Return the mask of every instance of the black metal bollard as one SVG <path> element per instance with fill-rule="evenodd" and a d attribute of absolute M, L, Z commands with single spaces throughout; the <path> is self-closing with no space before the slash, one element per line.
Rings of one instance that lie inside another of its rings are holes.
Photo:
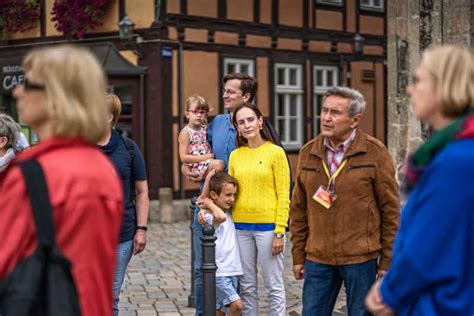
<path fill-rule="evenodd" d="M 208 224 L 203 226 L 202 230 L 203 234 L 201 238 L 202 242 L 202 264 L 201 268 L 203 277 L 203 316 L 216 316 L 216 272 L 217 268 L 215 260 L 215 240 L 217 239 L 214 235 L 214 230 L 213 226 Z"/>
<path fill-rule="evenodd" d="M 194 278 L 195 274 L 194 265 L 195 258 L 194 247 L 194 238 L 193 225 L 195 213 L 195 210 L 197 197 L 193 197 L 191 200 L 190 208 L 191 214 L 190 218 L 191 218 L 189 227 L 191 232 L 191 291 L 189 296 L 188 297 L 188 307 L 195 307 L 195 282 Z"/>

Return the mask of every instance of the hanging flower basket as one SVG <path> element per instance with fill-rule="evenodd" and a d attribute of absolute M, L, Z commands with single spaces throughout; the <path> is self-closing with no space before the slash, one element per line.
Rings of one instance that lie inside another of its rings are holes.
<path fill-rule="evenodd" d="M 55 0 L 52 11 L 53 19 L 51 20 L 55 22 L 56 29 L 64 34 L 68 39 L 77 38 L 83 38 L 85 32 L 103 24 L 102 19 L 110 4 L 111 0 Z"/>
<path fill-rule="evenodd" d="M 7 33 L 24 32 L 36 26 L 40 16 L 40 5 L 39 0 L 0 0 L 0 37 L 5 37 Z"/>

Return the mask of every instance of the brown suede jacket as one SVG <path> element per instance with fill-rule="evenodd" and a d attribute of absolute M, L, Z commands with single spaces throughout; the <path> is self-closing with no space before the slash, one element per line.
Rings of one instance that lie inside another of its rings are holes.
<path fill-rule="evenodd" d="M 304 264 L 305 259 L 324 264 L 336 265 L 360 263 L 376 258 L 380 258 L 378 269 L 387 271 L 392 255 L 392 248 L 399 221 L 399 206 L 398 189 L 391 157 L 383 143 L 358 129 L 354 140 L 344 157 L 348 162 L 335 180 L 335 188 L 337 196 L 330 209 L 326 209 L 312 198 L 315 192 L 321 185 L 327 186 L 328 178 L 323 168 L 322 159 L 326 160 L 326 154 L 323 143 L 323 137 L 320 135 L 308 143 L 300 150 L 296 176 L 296 183 L 291 200 L 290 219 L 293 265 Z"/>

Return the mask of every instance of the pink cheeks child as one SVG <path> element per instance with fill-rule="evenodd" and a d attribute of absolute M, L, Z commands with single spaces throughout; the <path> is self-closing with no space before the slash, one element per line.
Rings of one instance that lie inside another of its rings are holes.
<path fill-rule="evenodd" d="M 199 180 L 205 179 L 204 185 L 201 194 L 198 199 L 198 202 L 209 195 L 209 180 L 216 170 L 224 171 L 225 165 L 223 161 L 214 159 L 214 155 L 211 151 L 209 144 L 206 137 L 207 123 L 207 115 L 209 111 L 209 106 L 207 102 L 202 96 L 196 95 L 192 95 L 187 99 L 185 107 L 185 113 L 188 123 L 181 131 L 178 137 L 179 147 L 179 154 L 181 162 L 188 166 L 193 174 L 195 174 Z"/>

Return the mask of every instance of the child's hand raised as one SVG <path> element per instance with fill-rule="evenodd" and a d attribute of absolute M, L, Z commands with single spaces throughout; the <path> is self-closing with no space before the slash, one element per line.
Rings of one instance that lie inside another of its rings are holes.
<path fill-rule="evenodd" d="M 206 217 L 206 213 L 207 215 L 208 213 L 206 210 L 202 209 L 201 209 L 198 214 L 198 221 L 201 225 L 205 225 L 208 224 Z"/>
<path fill-rule="evenodd" d="M 205 197 L 207 198 L 202 199 L 201 204 L 203 208 L 210 209 L 214 204 L 214 203 L 211 198 Z"/>

